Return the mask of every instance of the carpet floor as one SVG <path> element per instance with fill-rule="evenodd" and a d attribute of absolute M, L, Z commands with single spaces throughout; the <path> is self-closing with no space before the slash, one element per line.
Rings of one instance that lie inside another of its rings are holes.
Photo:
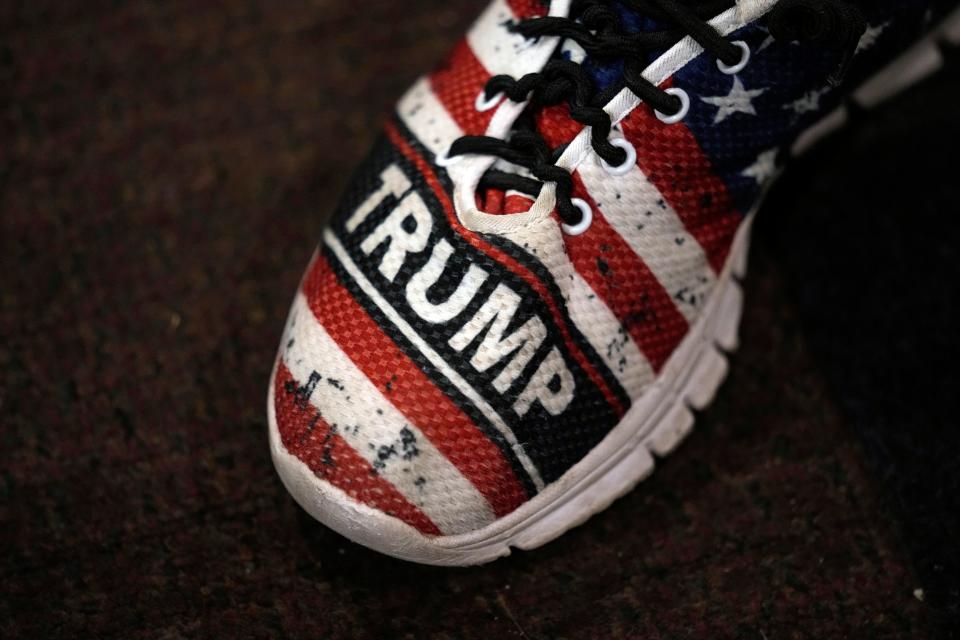
<path fill-rule="evenodd" d="M 960 609 L 957 533 L 960 529 L 960 443 L 956 407 L 960 353 L 960 182 L 955 174 L 960 72 L 957 64 L 875 112 L 797 163 L 775 190 L 761 216 L 747 281 L 742 346 L 715 404 L 699 417 L 693 436 L 638 489 L 553 544 L 478 568 L 448 571 L 391 560 L 353 544 L 305 516 L 273 472 L 266 441 L 265 400 L 267 380 L 289 302 L 328 211 L 377 132 L 384 113 L 407 86 L 454 42 L 484 3 L 480 0 L 351 3 L 339 0 L 141 2 L 35 0 L 0 4 L 0 505 L 0 636 L 30 638 L 328 637 L 333 638 L 949 638 Z"/>

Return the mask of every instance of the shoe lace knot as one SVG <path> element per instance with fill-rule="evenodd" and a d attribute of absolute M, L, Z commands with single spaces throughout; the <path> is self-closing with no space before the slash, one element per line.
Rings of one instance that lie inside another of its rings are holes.
<path fill-rule="evenodd" d="M 540 70 L 517 78 L 507 75 L 494 75 L 484 86 L 483 101 L 491 101 L 501 94 L 515 103 L 527 102 L 506 139 L 465 134 L 453 142 L 446 157 L 474 154 L 492 156 L 527 170 L 529 176 L 492 167 L 480 178 L 478 189 L 514 190 L 536 198 L 545 182 L 555 184 L 557 213 L 563 222 L 574 226 L 583 215 L 572 199 L 574 181 L 568 172 L 555 164 L 566 146 L 551 149 L 537 128 L 535 114 L 543 108 L 566 103 L 571 118 L 591 130 L 591 145 L 602 161 L 618 167 L 629 157 L 622 145 L 611 142 L 612 121 L 603 106 L 624 87 L 668 120 L 684 110 L 683 100 L 677 93 L 658 87 L 642 75 L 650 54 L 666 50 L 685 37 L 690 37 L 721 64 L 733 69 L 745 59 L 744 47 L 725 38 L 708 21 L 733 5 L 733 0 L 573 0 L 567 17 L 547 16 L 524 19 L 506 27 L 532 40 L 550 36 L 576 43 L 589 57 L 602 61 L 623 61 L 623 71 L 618 81 L 599 91 L 591 75 L 576 61 L 554 57 Z M 844 48 L 851 54 L 866 24 L 859 9 L 841 0 L 780 0 L 766 18 L 773 39 L 788 41 L 804 40 Z M 658 28 L 632 32 L 624 25 L 623 10 L 648 18 Z"/>

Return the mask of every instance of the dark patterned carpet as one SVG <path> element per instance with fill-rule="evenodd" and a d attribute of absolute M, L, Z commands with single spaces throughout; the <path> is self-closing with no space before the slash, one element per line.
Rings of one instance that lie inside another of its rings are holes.
<path fill-rule="evenodd" d="M 266 445 L 264 405 L 267 379 L 288 303 L 327 213 L 393 100 L 457 38 L 483 1 L 342 1 L 146 2 L 32 0 L 0 3 L 0 579 L 0 638 L 340 637 L 345 638 L 947 638 L 958 618 L 959 440 L 956 418 L 960 253 L 956 165 L 958 65 L 878 111 L 800 162 L 776 190 L 762 218 L 751 264 L 741 347 L 721 395 L 684 446 L 631 495 L 553 544 L 476 569 L 446 570 L 401 563 L 360 548 L 315 523 L 294 504 L 274 474 Z"/>

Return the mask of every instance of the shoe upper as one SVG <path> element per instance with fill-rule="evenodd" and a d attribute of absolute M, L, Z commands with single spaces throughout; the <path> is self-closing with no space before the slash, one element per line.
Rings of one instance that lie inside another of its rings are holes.
<path fill-rule="evenodd" d="M 482 94 L 489 78 L 502 73 L 516 78 L 538 70 L 552 57 L 563 56 L 586 68 L 599 90 L 616 83 L 622 70 L 616 64 L 592 59 L 579 45 L 551 37 L 529 40 L 507 28 L 549 10 L 535 0 L 494 0 L 449 57 L 402 96 L 383 136 L 357 172 L 327 227 L 296 295 L 277 358 L 271 400 L 281 444 L 344 499 L 391 515 L 428 537 L 472 532 L 511 512 L 563 476 L 621 422 L 626 413 L 655 381 L 702 311 L 724 270 L 735 234 L 779 169 L 785 152 L 800 134 L 841 104 L 849 89 L 921 35 L 952 4 L 915 0 L 862 3 L 867 26 L 852 52 L 773 36 L 767 18 L 777 3 L 764 0 L 732 4 L 711 22 L 726 39 L 744 43 L 750 58 L 742 69 L 724 70 L 689 37 L 652 58 L 645 75 L 661 88 L 682 88 L 690 103 L 683 119 L 670 125 L 624 88 L 607 103 L 615 137 L 628 141 L 637 159 L 614 172 L 597 160 L 587 132 L 562 102 L 533 113 L 537 130 L 573 179 L 572 195 L 588 208 L 592 221 L 583 233 L 567 233 L 554 210 L 550 183 L 535 197 L 512 191 L 476 190 L 478 178 L 494 161 L 480 157 L 452 163 L 446 152 L 461 135 L 506 136 L 524 107 L 506 100 L 490 107 Z M 649 20 L 624 10 L 625 29 L 651 29 Z M 554 2 L 549 14 L 564 15 L 568 6 Z"/>

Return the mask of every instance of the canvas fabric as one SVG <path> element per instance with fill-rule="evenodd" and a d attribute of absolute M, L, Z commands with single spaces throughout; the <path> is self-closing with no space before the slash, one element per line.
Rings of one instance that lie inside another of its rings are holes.
<path fill-rule="evenodd" d="M 681 123 L 666 125 L 644 104 L 631 111 L 614 130 L 637 148 L 637 163 L 623 176 L 612 176 L 594 159 L 580 162 L 573 172 L 576 196 L 590 205 L 594 223 L 582 236 L 565 235 L 555 215 L 534 227 L 491 233 L 468 229 L 455 206 L 453 177 L 437 160 L 460 135 L 487 133 L 497 110 L 477 111 L 475 100 L 492 74 L 523 75 L 545 61 L 542 55 L 523 55 L 531 44 L 503 27 L 511 22 L 546 13 L 548 8 L 532 0 L 495 0 L 443 63 L 416 83 L 400 100 L 381 138 L 355 175 L 334 214 L 296 294 L 277 359 L 273 400 L 282 445 L 348 500 L 381 510 L 429 537 L 474 532 L 509 513 L 564 475 L 606 436 L 650 386 L 697 321 L 725 267 L 735 233 L 780 167 L 784 151 L 800 133 L 839 105 L 848 89 L 921 35 L 951 4 L 911 1 L 865 3 L 869 26 L 841 86 L 829 82 L 839 63 L 837 52 L 812 44 L 776 41 L 760 19 L 738 27 L 728 38 L 746 42 L 752 53 L 749 65 L 734 75 L 722 74 L 710 54 L 697 55 L 662 83 L 689 92 L 691 111 Z M 553 148 L 569 143 L 582 129 L 561 105 L 537 114 L 538 129 Z M 522 214 L 533 204 L 529 197 L 512 192 L 487 194 L 483 205 L 503 216 Z M 619 71 L 584 61 L 602 85 Z"/>

